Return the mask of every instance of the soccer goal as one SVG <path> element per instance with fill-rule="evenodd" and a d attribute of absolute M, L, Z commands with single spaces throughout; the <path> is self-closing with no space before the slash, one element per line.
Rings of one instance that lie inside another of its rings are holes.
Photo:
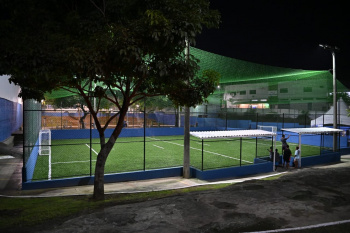
<path fill-rule="evenodd" d="M 278 133 L 277 132 L 277 127 L 275 126 L 268 126 L 258 125 L 258 129 L 271 132 L 274 134 Z"/>
<path fill-rule="evenodd" d="M 49 130 L 41 130 L 39 133 L 39 155 L 50 155 L 51 157 L 51 131 Z"/>
<path fill-rule="evenodd" d="M 49 165 L 48 172 L 48 180 L 51 180 L 51 132 L 48 128 L 47 130 L 41 130 L 39 133 L 39 155 L 43 156 L 47 155 L 48 157 L 48 167 Z"/>

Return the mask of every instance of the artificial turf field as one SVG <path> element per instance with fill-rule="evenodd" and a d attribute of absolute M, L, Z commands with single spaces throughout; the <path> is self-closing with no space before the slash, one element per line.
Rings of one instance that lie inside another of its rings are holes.
<path fill-rule="evenodd" d="M 107 159 L 105 170 L 105 174 L 156 169 L 183 166 L 183 136 L 158 136 L 156 137 L 139 137 L 119 138 L 113 148 Z M 219 139 L 201 140 L 192 136 L 190 139 L 190 162 L 192 167 L 205 170 L 219 168 L 253 164 L 254 158 L 269 156 L 268 148 L 272 145 L 272 140 L 267 138 L 249 138 Z M 67 140 L 52 140 L 51 145 L 51 156 L 45 155 L 38 156 L 34 172 L 33 180 L 42 180 L 90 175 L 94 175 L 95 163 L 97 154 L 100 150 L 99 139 L 69 139 Z M 314 146 L 302 145 L 302 157 L 320 154 L 320 147 Z M 297 144 L 293 143 L 289 143 L 291 149 L 293 154 Z M 281 142 L 277 141 L 276 145 L 280 153 Z"/>

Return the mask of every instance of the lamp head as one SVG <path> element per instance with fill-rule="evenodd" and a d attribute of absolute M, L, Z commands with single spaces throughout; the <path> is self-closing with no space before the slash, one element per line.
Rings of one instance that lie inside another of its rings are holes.
<path fill-rule="evenodd" d="M 330 50 L 334 52 L 335 51 L 341 50 L 336 46 L 332 46 L 325 44 L 319 44 L 319 46 L 327 50 Z"/>

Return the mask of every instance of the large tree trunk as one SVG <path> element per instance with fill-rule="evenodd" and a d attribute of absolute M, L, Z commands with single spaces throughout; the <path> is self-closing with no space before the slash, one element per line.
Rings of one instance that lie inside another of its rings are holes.
<path fill-rule="evenodd" d="M 95 169 L 94 186 L 93 199 L 96 200 L 104 200 L 104 174 L 106 158 L 106 154 L 105 150 L 101 150 L 97 157 L 96 165 Z"/>
<path fill-rule="evenodd" d="M 183 170 L 183 177 L 188 179 L 189 177 L 190 179 L 190 108 L 186 106 L 185 109 L 185 116 L 184 135 L 184 151 Z"/>
<path fill-rule="evenodd" d="M 181 127 L 181 118 L 180 111 L 180 107 L 176 108 L 175 109 L 175 127 Z"/>
<path fill-rule="evenodd" d="M 107 158 L 115 143 L 123 127 L 123 124 L 127 110 L 127 108 L 122 108 L 120 112 L 120 116 L 117 125 L 109 139 L 107 143 L 105 145 L 104 143 L 105 137 L 104 139 L 104 134 L 101 130 L 100 135 L 100 139 L 101 149 L 97 157 L 96 165 L 95 169 L 94 186 L 93 200 L 104 200 L 104 181 L 105 165 Z"/>
<path fill-rule="evenodd" d="M 94 188 L 93 199 L 98 200 L 104 200 L 104 183 L 105 165 L 107 158 L 115 143 L 115 137 L 112 135 L 108 141 L 101 149 L 97 157 L 95 171 L 94 184 Z M 104 135 L 103 137 L 102 141 L 103 139 L 104 141 Z M 119 131 L 118 136 L 120 132 L 121 131 Z M 117 133 L 117 128 L 116 131 Z"/>

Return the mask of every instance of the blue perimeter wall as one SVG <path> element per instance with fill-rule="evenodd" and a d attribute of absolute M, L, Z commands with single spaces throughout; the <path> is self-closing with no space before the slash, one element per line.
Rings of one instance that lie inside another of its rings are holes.
<path fill-rule="evenodd" d="M 0 142 L 4 141 L 5 140 L 10 137 L 12 133 L 19 129 L 22 125 L 23 121 L 23 117 L 22 104 L 10 101 L 6 99 L 0 98 L 0 110 L 1 108 L 0 115 Z"/>
<path fill-rule="evenodd" d="M 211 170 L 203 171 L 193 168 L 190 169 L 191 177 L 210 181 L 210 180 L 235 178 L 245 176 L 273 172 L 272 162 L 266 162 L 264 163 L 260 163 L 238 167 L 234 167 Z M 154 170 L 130 172 L 125 173 L 111 174 L 105 175 L 105 183 L 123 182 L 128 181 L 141 180 L 182 176 L 183 174 L 182 167 L 177 167 L 173 168 L 159 169 Z M 89 185 L 93 185 L 94 181 L 94 177 L 87 176 L 84 177 L 61 179 L 46 181 L 42 181 L 26 182 L 22 183 L 22 189 L 25 190 L 33 189 L 54 188 L 70 186 Z M 338 162 L 340 161 L 340 153 L 336 152 L 325 155 L 302 158 L 302 167 L 322 164 Z"/>

